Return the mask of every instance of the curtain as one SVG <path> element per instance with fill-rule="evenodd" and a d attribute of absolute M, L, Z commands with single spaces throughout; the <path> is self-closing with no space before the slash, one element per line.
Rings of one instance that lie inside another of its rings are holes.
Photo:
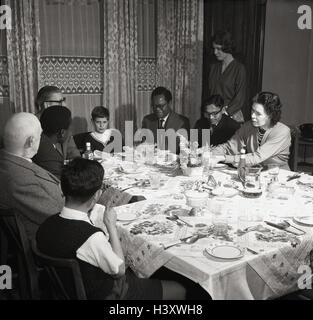
<path fill-rule="evenodd" d="M 109 108 L 110 112 L 110 125 L 124 132 L 125 120 L 133 120 L 137 118 L 136 111 L 136 97 L 137 75 L 138 56 L 137 39 L 137 0 L 106 0 L 104 3 L 104 30 L 103 34 L 104 44 L 103 56 L 104 72 L 103 104 Z"/>
<path fill-rule="evenodd" d="M 245 119 L 250 118 L 251 103 L 251 99 L 257 92 L 261 91 L 262 84 L 263 59 L 265 24 L 266 0 L 210 0 L 204 0 L 204 48 L 203 71 L 203 99 L 208 98 L 207 94 L 209 66 L 215 59 L 212 48 L 211 38 L 218 30 L 226 30 L 232 33 L 236 47 L 234 56 L 245 65 L 247 72 L 247 101 L 246 106 L 242 109 Z"/>
<path fill-rule="evenodd" d="M 39 15 L 39 4 L 38 0 L 5 0 L 4 3 L 12 8 L 12 29 L 6 29 L 7 41 L 7 51 L 9 82 L 9 94 L 10 102 L 13 106 L 14 112 L 35 112 L 34 100 L 38 90 L 39 82 L 39 62 L 40 46 Z"/>
<path fill-rule="evenodd" d="M 157 0 L 157 85 L 166 87 L 171 90 L 173 97 L 173 107 L 175 111 L 189 117 L 192 126 L 200 114 L 202 82 L 202 62 L 203 40 L 203 0 Z"/>

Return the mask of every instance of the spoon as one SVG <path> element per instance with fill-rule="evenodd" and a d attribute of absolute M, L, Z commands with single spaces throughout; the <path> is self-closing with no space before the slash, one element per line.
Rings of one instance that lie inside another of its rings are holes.
<path fill-rule="evenodd" d="M 186 244 L 192 244 L 194 243 L 202 237 L 205 237 L 203 236 L 198 235 L 200 234 L 195 234 L 197 235 L 193 235 L 185 238 L 180 239 L 179 242 L 174 243 L 169 245 L 163 248 L 166 249 L 167 249 L 174 246 L 185 243 Z"/>
<path fill-rule="evenodd" d="M 193 226 L 180 218 L 176 214 L 170 213 L 169 212 L 169 216 L 167 218 L 168 220 L 172 220 L 173 221 L 178 220 L 185 224 L 186 225 L 190 227 L 194 227 Z"/>
<path fill-rule="evenodd" d="M 305 233 L 306 232 L 290 224 L 288 221 L 284 220 L 283 222 L 278 223 L 274 223 L 267 221 L 263 221 L 268 225 L 277 228 L 296 235 L 304 235 Z M 289 230 L 286 229 L 290 227 L 291 227 L 301 232 L 301 233 L 298 232 L 297 234 L 296 232 Z"/>

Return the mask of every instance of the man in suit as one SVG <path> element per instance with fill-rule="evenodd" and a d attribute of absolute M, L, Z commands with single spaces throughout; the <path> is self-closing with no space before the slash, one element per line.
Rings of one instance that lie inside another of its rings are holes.
<path fill-rule="evenodd" d="M 40 123 L 36 116 L 30 113 L 16 113 L 7 122 L 4 129 L 4 148 L 0 150 L 0 208 L 5 209 L 15 209 L 25 227 L 27 233 L 30 238 L 34 237 L 38 227 L 47 217 L 60 211 L 64 205 L 64 201 L 58 179 L 47 171 L 33 163 L 31 159 L 36 153 L 38 149 L 40 141 L 40 136 L 42 131 Z"/>
<path fill-rule="evenodd" d="M 201 109 L 202 117 L 197 121 L 195 125 L 195 129 L 198 129 L 198 140 L 200 147 L 206 144 L 216 146 L 223 143 L 227 142 L 234 134 L 240 127 L 240 124 L 224 113 L 225 108 L 223 98 L 219 95 L 211 95 L 203 104 Z M 210 129 L 210 139 L 205 139 L 208 141 L 202 141 L 202 129 Z"/>
<path fill-rule="evenodd" d="M 39 91 L 37 95 L 35 103 L 36 109 L 36 116 L 40 119 L 41 116 L 44 110 L 49 107 L 55 105 L 66 106 L 66 99 L 63 95 L 61 90 L 55 86 L 43 86 Z M 55 145 L 59 152 L 63 154 L 64 159 L 71 159 L 82 156 L 77 148 L 72 135 L 70 135 L 67 140 L 62 143 L 63 144 L 57 143 Z"/>
<path fill-rule="evenodd" d="M 60 179 L 62 170 L 64 165 L 64 154 L 56 147 L 56 143 L 62 145 L 68 138 L 71 134 L 71 111 L 67 108 L 63 106 L 51 106 L 44 110 L 41 116 L 40 121 L 43 132 L 41 138 L 39 148 L 37 154 L 33 157 L 33 161 L 38 165 L 50 172 Z"/>
<path fill-rule="evenodd" d="M 190 127 L 189 119 L 171 110 L 172 104 L 172 96 L 171 92 L 167 89 L 163 87 L 158 87 L 154 89 L 151 95 L 151 101 L 153 113 L 147 115 L 143 118 L 142 125 L 142 129 L 149 129 L 153 133 L 154 141 L 157 142 L 159 149 L 168 149 L 173 152 L 177 153 L 179 149 L 179 144 L 176 135 L 177 130 L 181 134 L 183 134 L 188 140 Z"/>

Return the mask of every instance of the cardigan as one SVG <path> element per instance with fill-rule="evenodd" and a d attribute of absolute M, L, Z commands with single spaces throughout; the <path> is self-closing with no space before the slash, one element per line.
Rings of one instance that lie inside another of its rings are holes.
<path fill-rule="evenodd" d="M 264 164 L 262 165 L 275 164 L 289 170 L 288 162 L 291 142 L 291 136 L 289 127 L 280 122 L 276 123 L 272 128 L 266 130 L 259 147 L 257 136 L 258 128 L 253 126 L 251 121 L 248 121 L 240 128 L 230 140 L 223 144 L 219 145 L 213 149 L 213 154 L 218 155 L 225 155 L 225 163 L 239 163 L 240 155 L 240 150 L 244 145 L 246 149 L 246 164 L 249 165 Z"/>

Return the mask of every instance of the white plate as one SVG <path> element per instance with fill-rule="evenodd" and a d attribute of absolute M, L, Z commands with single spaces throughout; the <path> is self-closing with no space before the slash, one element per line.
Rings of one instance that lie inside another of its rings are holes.
<path fill-rule="evenodd" d="M 232 188 L 228 188 L 221 187 L 214 189 L 213 189 L 211 193 L 216 196 L 228 197 L 232 197 L 239 193 L 238 192 L 238 191 Z"/>
<path fill-rule="evenodd" d="M 204 250 L 211 256 L 215 258 L 226 260 L 233 260 L 242 258 L 244 255 L 244 249 L 234 244 L 212 244 Z"/>
<path fill-rule="evenodd" d="M 313 226 L 313 216 L 298 216 L 300 217 L 295 217 L 293 218 L 295 222 L 296 222 L 302 225 L 309 226 Z"/>
<path fill-rule="evenodd" d="M 137 219 L 137 215 L 134 213 L 122 213 L 118 215 L 117 218 L 118 221 L 132 221 L 136 219 Z"/>
<path fill-rule="evenodd" d="M 304 174 L 303 176 L 302 174 L 298 181 L 299 182 L 303 184 L 307 184 L 309 185 L 313 184 L 313 177 L 309 175 Z"/>

